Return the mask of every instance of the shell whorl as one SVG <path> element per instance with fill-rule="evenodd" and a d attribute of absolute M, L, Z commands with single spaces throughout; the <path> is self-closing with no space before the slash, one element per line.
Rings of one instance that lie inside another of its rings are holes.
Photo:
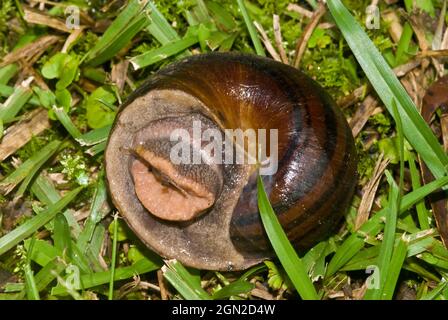
<path fill-rule="evenodd" d="M 129 172 L 129 166 L 135 156 L 128 151 L 134 136 L 154 121 L 197 113 L 210 120 L 220 129 L 278 129 L 278 172 L 272 176 L 262 176 L 265 186 L 274 209 L 288 236 L 297 249 L 305 249 L 323 237 L 336 223 L 344 213 L 352 196 L 356 180 L 356 156 L 353 138 L 343 115 L 325 91 L 317 84 L 297 69 L 268 59 L 250 55 L 214 53 L 190 57 L 159 71 L 134 93 L 121 108 L 111 133 L 106 151 L 106 174 L 113 201 L 130 226 L 145 244 L 163 256 L 177 259 L 188 265 L 199 268 L 220 270 L 243 269 L 271 256 L 272 252 L 261 224 L 257 206 L 256 171 L 252 165 L 223 165 L 223 183 L 221 192 L 210 210 L 188 222 L 176 223 L 165 221 L 150 214 L 139 201 L 133 189 L 133 180 Z"/>

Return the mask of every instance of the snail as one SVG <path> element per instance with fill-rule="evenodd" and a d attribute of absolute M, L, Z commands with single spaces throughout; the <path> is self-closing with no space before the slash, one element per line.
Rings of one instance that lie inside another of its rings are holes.
<path fill-rule="evenodd" d="M 298 251 L 306 249 L 324 238 L 345 213 L 355 189 L 357 161 L 353 137 L 344 116 L 327 93 L 313 80 L 297 69 L 270 59 L 247 54 L 231 53 L 210 53 L 188 57 L 158 71 L 136 90 L 120 108 L 110 134 L 105 152 L 106 179 L 113 203 L 131 228 L 146 246 L 166 258 L 175 258 L 186 265 L 200 269 L 215 270 L 243 270 L 273 256 L 273 251 L 262 225 L 257 206 L 257 179 L 263 159 L 254 163 L 215 162 L 209 160 L 225 151 L 205 148 L 212 139 L 202 139 L 207 133 L 214 132 L 214 138 L 233 151 L 242 149 L 249 155 L 249 149 L 234 139 L 226 139 L 227 130 L 275 131 L 277 136 L 267 134 L 266 161 L 276 153 L 277 167 L 270 173 L 261 176 L 272 206 L 289 239 Z M 186 134 L 192 147 L 186 157 L 197 155 L 205 159 L 199 163 L 173 161 L 173 150 L 181 140 L 173 140 L 173 132 Z M 196 142 L 194 131 L 198 125 L 201 139 Z M 255 155 L 261 155 L 259 147 Z"/>

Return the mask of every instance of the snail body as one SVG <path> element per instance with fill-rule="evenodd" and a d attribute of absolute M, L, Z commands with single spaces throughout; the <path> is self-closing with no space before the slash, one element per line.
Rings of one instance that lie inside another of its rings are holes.
<path fill-rule="evenodd" d="M 121 107 L 110 135 L 105 153 L 106 175 L 112 200 L 131 228 L 146 245 L 164 257 L 177 259 L 187 265 L 201 269 L 220 270 L 242 270 L 274 255 L 262 226 L 258 211 L 256 178 L 258 173 L 257 164 L 214 163 L 188 164 L 174 163 L 170 157 L 174 144 L 170 136 L 175 129 L 190 133 L 196 122 L 201 124 L 201 132 L 219 131 L 224 142 L 226 129 L 243 130 L 277 130 L 276 151 L 279 166 L 275 173 L 262 176 L 266 191 L 279 220 L 297 251 L 308 248 L 323 238 L 342 216 L 347 208 L 356 184 L 356 155 L 352 134 L 343 115 L 326 92 L 316 83 L 298 70 L 272 60 L 250 55 L 227 53 L 211 53 L 187 58 L 159 71 L 129 97 Z M 196 149 L 204 147 L 206 142 L 196 142 Z"/>

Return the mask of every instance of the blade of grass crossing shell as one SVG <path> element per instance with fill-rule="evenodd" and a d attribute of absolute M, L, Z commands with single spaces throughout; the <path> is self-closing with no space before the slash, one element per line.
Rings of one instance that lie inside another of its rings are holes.
<path fill-rule="evenodd" d="M 162 271 L 164 276 L 170 283 L 185 299 L 190 300 L 210 300 L 211 298 L 208 294 L 196 281 L 182 264 L 176 260 L 165 261 L 165 266 L 162 267 Z"/>
<path fill-rule="evenodd" d="M 261 42 L 252 20 L 251 19 L 248 13 L 243 0 L 237 0 L 238 6 L 240 10 L 251 38 L 252 41 L 255 48 L 256 53 L 261 56 L 265 56 L 265 52 L 261 44 Z"/>
<path fill-rule="evenodd" d="M 374 236 L 381 231 L 384 225 L 381 221 L 384 217 L 386 213 L 386 209 L 383 209 L 376 213 L 366 222 L 361 226 L 359 230 L 348 237 L 338 248 L 330 262 L 327 268 L 326 277 L 332 276 L 334 274 L 341 268 L 360 250 L 364 247 L 366 235 Z M 405 195 L 402 199 L 399 213 L 401 214 L 433 192 L 447 185 L 448 183 L 448 177 L 442 177 L 431 182 Z"/>
<path fill-rule="evenodd" d="M 305 266 L 290 243 L 275 214 L 266 194 L 261 176 L 258 176 L 257 181 L 258 199 L 258 203 L 261 219 L 266 232 L 273 248 L 283 267 L 287 273 L 300 296 L 305 300 L 318 300 L 318 295 L 306 271 Z"/>
<path fill-rule="evenodd" d="M 438 141 L 417 110 L 415 105 L 387 63 L 378 50 L 347 9 L 343 5 L 340 0 L 334 0 L 326 2 L 335 21 L 351 49 L 372 85 L 378 93 L 390 113 L 394 116 L 393 107 L 393 101 L 396 102 L 400 116 L 402 120 L 404 133 L 407 139 L 422 158 L 428 166 L 435 177 L 439 178 L 445 175 L 448 162 L 448 158 Z"/>

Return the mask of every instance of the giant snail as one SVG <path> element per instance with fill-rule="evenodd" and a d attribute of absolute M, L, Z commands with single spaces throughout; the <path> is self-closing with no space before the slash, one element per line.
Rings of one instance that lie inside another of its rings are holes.
<path fill-rule="evenodd" d="M 113 202 L 130 227 L 147 246 L 164 257 L 177 259 L 188 266 L 211 270 L 242 270 L 273 256 L 273 251 L 262 225 L 258 210 L 256 179 L 261 163 L 216 163 L 207 160 L 198 164 L 173 162 L 171 150 L 177 142 L 172 140 L 172 130 L 191 133 L 195 124 L 200 123 L 201 134 L 210 129 L 220 132 L 225 142 L 225 129 L 277 130 L 277 152 L 278 166 L 275 174 L 267 174 L 262 177 L 271 204 L 288 237 L 297 250 L 307 249 L 327 235 L 343 216 L 349 204 L 355 188 L 357 159 L 353 137 L 344 116 L 327 93 L 314 81 L 297 69 L 269 59 L 245 54 L 223 53 L 212 53 L 192 56 L 170 65 L 151 76 L 121 107 L 110 135 L 105 153 L 106 175 L 109 189 Z M 194 142 L 191 136 L 192 153 L 199 152 L 208 142 Z M 271 141 L 267 133 L 268 150 Z M 201 157 L 207 158 L 207 153 L 202 152 Z M 235 149 L 240 147 L 233 139 Z"/>

